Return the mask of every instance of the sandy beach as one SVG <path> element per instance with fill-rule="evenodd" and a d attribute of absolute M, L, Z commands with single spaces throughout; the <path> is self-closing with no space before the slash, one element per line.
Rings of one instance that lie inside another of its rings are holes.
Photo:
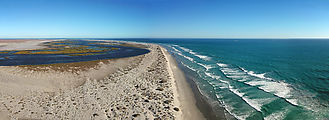
<path fill-rule="evenodd" d="M 29 39 L 0 39 L 0 50 L 22 50 L 37 49 L 41 49 L 46 47 L 44 46 L 42 46 L 41 43 L 52 41 L 54 40 L 38 39 L 39 40 Z"/>
<path fill-rule="evenodd" d="M 125 58 L 95 61 L 80 63 L 65 63 L 49 65 L 32 66 L 0 66 L 0 119 L 97 119 L 177 119 L 200 120 L 205 118 L 196 106 L 194 96 L 191 89 L 187 83 L 184 74 L 179 69 L 175 61 L 165 49 L 158 45 L 152 44 L 142 44 L 152 52 L 143 55 Z M 82 65 L 89 65 L 81 68 Z M 39 46 L 36 43 L 34 47 Z"/>

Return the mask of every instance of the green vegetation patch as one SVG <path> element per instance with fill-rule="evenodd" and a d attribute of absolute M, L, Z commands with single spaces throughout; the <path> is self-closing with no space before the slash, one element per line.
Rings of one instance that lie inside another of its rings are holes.
<path fill-rule="evenodd" d="M 69 54 L 69 56 L 83 56 L 96 55 L 100 55 L 105 53 L 83 53 L 81 54 Z"/>
<path fill-rule="evenodd" d="M 34 50 L 27 50 L 19 51 L 13 54 L 66 54 L 83 53 L 90 53 L 105 52 L 109 50 L 111 50 L 111 48 L 109 49 L 99 50 L 89 49 L 83 46 L 81 47 L 76 47 L 68 48 L 52 49 L 51 51 L 49 50 L 44 50 L 35 52 Z"/>
<path fill-rule="evenodd" d="M 32 54 L 71 54 L 68 56 L 80 56 L 93 55 L 97 55 L 94 53 L 108 52 L 106 51 L 114 50 L 118 50 L 118 48 L 110 47 L 97 47 L 93 46 L 93 48 L 90 48 L 90 47 L 86 45 L 82 45 L 74 44 L 79 42 L 69 41 L 53 41 L 55 42 L 51 42 L 44 44 L 50 48 L 35 50 L 25 50 L 17 51 L 14 53 L 12 54 L 25 54 L 23 55 Z M 92 53 L 94 54 L 91 54 Z"/>
<path fill-rule="evenodd" d="M 0 54 L 7 54 L 11 51 L 0 51 Z"/>

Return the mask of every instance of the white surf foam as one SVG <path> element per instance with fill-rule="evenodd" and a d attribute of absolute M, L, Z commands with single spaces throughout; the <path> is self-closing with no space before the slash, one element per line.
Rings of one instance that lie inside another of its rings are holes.
<path fill-rule="evenodd" d="M 257 74 L 252 71 L 244 70 L 246 69 L 241 68 L 242 71 L 240 72 L 239 70 L 228 68 L 222 68 L 221 71 L 229 78 L 234 79 L 232 80 L 237 80 L 244 83 L 249 85 L 254 86 L 266 92 L 271 93 L 279 97 L 284 99 L 288 102 L 294 105 L 298 105 L 297 99 L 295 99 L 291 98 L 291 96 L 292 88 L 289 86 L 291 85 L 284 82 L 276 82 L 271 78 L 270 78 L 263 76 L 266 74 Z M 245 75 L 253 76 L 261 79 L 253 80 L 255 79 L 246 79 L 244 78 L 249 78 Z M 242 79 L 240 79 L 240 75 Z"/>
<path fill-rule="evenodd" d="M 245 69 L 240 67 L 240 69 L 248 74 L 248 75 L 263 79 L 263 80 L 252 81 L 246 82 L 244 83 L 254 86 L 258 86 L 258 88 L 270 93 L 272 93 L 277 96 L 283 98 L 288 102 L 292 104 L 297 106 L 298 104 L 297 99 L 295 99 L 291 98 L 291 94 L 292 88 L 288 86 L 290 86 L 290 84 L 283 82 L 277 82 L 273 81 L 273 79 L 268 77 L 264 77 L 265 73 L 259 74 L 254 73 L 253 71 L 249 71 Z"/>
<path fill-rule="evenodd" d="M 209 84 L 213 86 L 214 89 L 220 88 L 221 89 L 228 88 L 228 84 L 222 82 L 214 81 L 210 81 Z"/>
<path fill-rule="evenodd" d="M 191 50 L 187 48 L 176 45 L 177 47 L 185 51 L 186 52 L 187 52 L 201 59 L 208 61 L 212 58 L 204 55 L 202 55 L 198 54 L 192 50 Z"/>
<path fill-rule="evenodd" d="M 227 76 L 243 76 L 247 74 L 243 72 L 241 72 L 237 69 L 225 68 L 220 68 L 221 71 Z"/>
<path fill-rule="evenodd" d="M 171 47 L 173 50 L 180 53 L 182 51 L 180 51 L 174 47 Z"/>
<path fill-rule="evenodd" d="M 187 48 L 179 46 L 180 45 L 175 45 L 186 52 L 190 52 L 191 50 Z"/>
<path fill-rule="evenodd" d="M 298 105 L 297 100 L 291 98 L 291 94 L 292 88 L 289 87 L 290 85 L 286 83 L 282 82 L 267 81 L 263 80 L 256 80 L 258 81 L 254 81 L 244 82 L 247 84 L 253 86 L 257 86 L 258 88 L 270 93 L 272 93 L 277 96 L 283 98 L 290 103 L 294 105 Z"/>
<path fill-rule="evenodd" d="M 253 71 L 249 71 L 241 67 L 239 67 L 241 70 L 245 72 L 251 76 L 257 77 L 258 78 L 272 80 L 272 78 L 266 77 L 265 76 L 266 73 L 257 74 Z"/>
<path fill-rule="evenodd" d="M 215 94 L 217 99 L 221 98 L 221 96 L 217 94 Z"/>
<path fill-rule="evenodd" d="M 184 66 L 188 68 L 193 71 L 195 71 L 197 70 L 187 65 L 182 62 L 181 62 L 183 66 Z"/>
<path fill-rule="evenodd" d="M 257 78 L 267 79 L 271 80 L 271 78 L 268 78 L 264 76 L 265 74 L 266 73 L 258 74 L 254 73 L 253 71 L 250 71 L 246 73 L 252 76 L 259 77 Z"/>
<path fill-rule="evenodd" d="M 231 106 L 227 104 L 223 101 L 220 102 L 224 105 L 223 106 L 228 113 L 236 118 L 236 119 L 240 120 L 244 120 L 250 115 L 244 114 L 239 113 L 241 114 L 238 113 L 238 114 L 234 112 L 234 107 Z"/>
<path fill-rule="evenodd" d="M 196 63 L 199 65 L 205 68 L 206 70 L 207 71 L 212 68 L 214 67 L 211 65 L 207 65 L 200 63 Z"/>
<path fill-rule="evenodd" d="M 222 77 L 218 76 L 217 76 L 207 72 L 205 72 L 206 75 L 214 79 L 220 79 Z"/>
<path fill-rule="evenodd" d="M 286 114 L 287 110 L 283 110 L 285 111 L 281 111 L 273 113 L 265 117 L 264 120 L 283 120 Z"/>
<path fill-rule="evenodd" d="M 230 75 L 226 76 L 226 77 L 234 79 L 241 79 L 245 78 L 245 76 L 235 75 Z"/>
<path fill-rule="evenodd" d="M 229 90 L 233 92 L 235 94 L 242 98 L 246 103 L 258 111 L 261 111 L 261 107 L 263 105 L 258 102 L 254 100 L 248 98 L 243 95 L 245 94 L 240 92 L 236 89 L 233 89 L 232 86 L 229 86 Z"/>
<path fill-rule="evenodd" d="M 190 57 L 186 56 L 181 53 L 178 52 L 177 54 L 187 59 L 192 62 L 194 62 L 194 59 Z"/>
<path fill-rule="evenodd" d="M 296 106 L 299 105 L 298 102 L 298 100 L 297 99 L 287 98 L 286 100 L 292 104 Z"/>
<path fill-rule="evenodd" d="M 223 107 L 229 114 L 233 116 L 237 119 L 240 120 L 244 120 L 249 117 L 250 113 L 251 112 L 243 113 L 239 112 L 236 110 L 235 110 L 236 108 L 232 106 L 231 105 L 226 103 L 226 102 L 221 99 L 224 97 L 219 94 L 217 92 L 216 95 L 215 93 L 216 97 Z M 231 91 L 235 94 L 236 94 L 241 97 L 241 96 L 245 95 L 243 93 L 239 93 L 237 90 L 233 89 L 232 90 L 232 86 L 230 86 L 229 82 L 221 80 L 218 81 L 222 81 L 226 83 L 227 83 L 228 86 L 226 87 Z"/>
<path fill-rule="evenodd" d="M 210 57 L 203 55 L 197 54 L 193 54 L 196 56 L 202 59 L 207 61 L 211 60 L 211 57 Z"/>
<path fill-rule="evenodd" d="M 228 81 L 220 80 L 218 80 L 224 83 L 229 84 L 229 82 Z"/>
<path fill-rule="evenodd" d="M 222 63 L 218 63 L 216 64 L 220 67 L 227 67 L 228 65 Z"/>

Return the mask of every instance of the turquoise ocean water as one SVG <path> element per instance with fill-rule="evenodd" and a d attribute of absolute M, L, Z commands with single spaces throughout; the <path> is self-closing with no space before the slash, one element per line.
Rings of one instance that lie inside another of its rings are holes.
<path fill-rule="evenodd" d="M 237 119 L 244 119 L 257 120 L 266 119 L 271 120 L 275 119 L 302 120 L 329 119 L 329 40 L 283 39 L 147 39 L 143 40 L 131 39 L 124 39 L 131 41 L 158 43 L 168 49 L 175 57 L 180 65 L 184 67 L 184 71 L 193 76 L 202 94 L 209 98 L 212 104 L 217 104 L 225 109 L 226 113 Z"/>

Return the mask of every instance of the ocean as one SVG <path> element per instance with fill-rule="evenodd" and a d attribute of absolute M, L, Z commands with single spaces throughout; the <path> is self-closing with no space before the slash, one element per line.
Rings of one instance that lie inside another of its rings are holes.
<path fill-rule="evenodd" d="M 208 100 L 210 105 L 222 107 L 228 119 L 267 120 L 279 119 L 296 120 L 317 120 L 329 119 L 329 40 L 321 39 L 141 39 L 122 39 L 120 40 L 143 42 L 158 43 L 167 49 L 175 58 L 186 74 L 193 77 L 194 82 L 201 92 Z"/>

